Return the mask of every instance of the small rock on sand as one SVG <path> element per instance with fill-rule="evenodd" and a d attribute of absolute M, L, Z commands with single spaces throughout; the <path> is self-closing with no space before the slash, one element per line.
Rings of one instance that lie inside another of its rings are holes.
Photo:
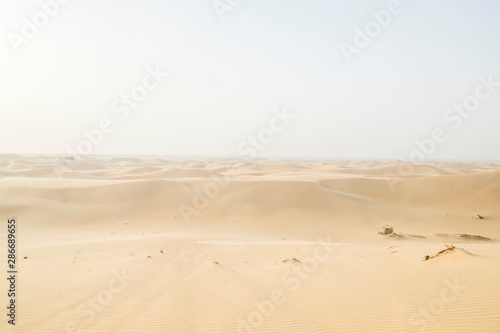
<path fill-rule="evenodd" d="M 393 233 L 393 228 L 391 226 L 387 225 L 383 227 L 383 232 L 382 230 L 383 235 L 388 235 Z"/>

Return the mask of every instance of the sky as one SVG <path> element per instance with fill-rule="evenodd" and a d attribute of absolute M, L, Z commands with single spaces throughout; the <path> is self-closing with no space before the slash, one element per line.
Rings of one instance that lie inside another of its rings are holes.
<path fill-rule="evenodd" d="M 500 160 L 500 19 L 500 2 L 493 0 L 391 1 L 365 0 L 110 0 L 40 0 L 0 0 L 0 154 L 64 154 L 234 156 L 245 158 L 377 158 L 412 160 Z"/>

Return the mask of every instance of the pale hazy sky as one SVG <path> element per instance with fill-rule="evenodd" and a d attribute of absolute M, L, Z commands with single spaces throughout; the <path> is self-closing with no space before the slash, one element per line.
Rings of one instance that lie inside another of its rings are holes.
<path fill-rule="evenodd" d="M 90 147 L 93 154 L 224 155 L 229 156 L 290 157 L 407 158 L 418 149 L 431 159 L 477 159 L 500 160 L 500 83 L 500 30 L 500 2 L 495 0 L 400 1 L 399 6 L 388 5 L 390 1 L 326 0 L 219 0 L 219 8 L 232 9 L 218 14 L 213 0 L 100 0 L 70 1 L 40 0 L 52 16 L 45 13 L 37 0 L 0 0 L 0 127 L 0 153 L 66 153 L 87 139 L 83 133 L 97 128 L 104 121 L 107 131 L 101 138 L 96 134 Z M 341 47 L 345 42 L 355 47 L 356 27 L 365 30 L 367 23 L 372 28 L 369 46 L 361 45 L 347 62 Z M 141 98 L 143 80 L 150 90 L 143 100 L 129 108 L 120 99 L 133 91 Z M 389 7 L 395 10 L 383 24 L 376 23 L 372 12 L 388 11 Z M 437 142 L 420 148 L 414 140 L 428 140 L 436 128 L 440 128 Z M 148 73 L 158 67 L 170 75 L 157 81 Z M 284 122 L 274 117 L 285 109 L 295 117 Z M 472 111 L 446 111 L 465 102 Z"/>

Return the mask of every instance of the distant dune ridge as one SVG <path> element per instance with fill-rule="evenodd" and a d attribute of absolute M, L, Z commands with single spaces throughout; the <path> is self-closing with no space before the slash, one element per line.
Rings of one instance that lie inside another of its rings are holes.
<path fill-rule="evenodd" d="M 500 327 L 500 166 L 490 163 L 435 163 L 418 166 L 406 177 L 400 174 L 401 165 L 395 162 L 359 161 L 254 161 L 204 159 L 120 158 L 116 157 L 73 160 L 53 156 L 28 157 L 4 154 L 0 159 L 0 196 L 2 219 L 16 218 L 19 225 L 20 284 L 18 321 L 15 327 L 8 326 L 5 319 L 0 322 L 0 331 L 14 332 L 402 332 L 496 332 Z M 5 280 L 0 288 L 8 290 Z"/>

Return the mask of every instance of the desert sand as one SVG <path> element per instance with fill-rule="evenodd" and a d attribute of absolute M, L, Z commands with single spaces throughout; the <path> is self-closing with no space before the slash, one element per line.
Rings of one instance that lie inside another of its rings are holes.
<path fill-rule="evenodd" d="M 4 313 L 0 326 L 2 332 L 368 332 L 500 332 L 500 167 L 493 163 L 429 163 L 406 170 L 403 163 L 384 161 L 246 161 L 210 159 L 94 157 L 69 161 L 53 156 L 27 157 L 4 155 L 0 157 L 1 251 L 6 259 L 6 221 L 15 217 L 18 227 L 18 288 L 16 326 L 9 325 Z M 3 308 L 7 305 L 7 280 L 0 284 Z M 382 235 L 384 225 L 392 227 L 393 233 Z M 5 274 L 7 259 L 1 263 Z"/>

